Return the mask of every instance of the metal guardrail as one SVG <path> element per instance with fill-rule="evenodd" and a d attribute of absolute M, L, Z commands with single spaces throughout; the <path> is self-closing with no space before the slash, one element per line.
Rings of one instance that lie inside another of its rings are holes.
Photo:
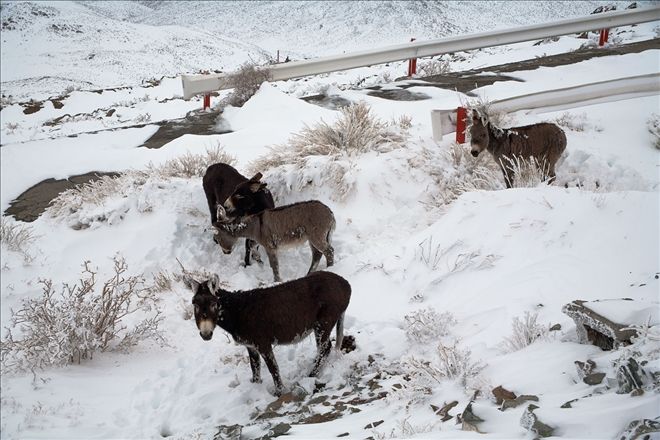
<path fill-rule="evenodd" d="M 650 74 L 605 81 L 523 95 L 491 102 L 489 106 L 492 110 L 511 112 L 522 110 L 531 110 L 541 108 L 549 109 L 560 106 L 582 106 L 592 104 L 605 98 L 625 99 L 660 94 L 660 73 Z M 431 110 L 431 117 L 433 136 L 434 140 L 440 141 L 444 135 L 456 131 L 456 108 L 451 109 L 437 110 Z"/>
<path fill-rule="evenodd" d="M 401 44 L 388 47 L 314 59 L 273 65 L 266 67 L 271 73 L 273 81 L 289 79 L 414 58 L 433 56 L 441 54 L 509 44 L 550 37 L 660 20 L 660 6 L 655 6 L 623 11 L 604 12 L 574 19 L 567 19 L 554 22 L 439 39 Z M 208 75 L 182 75 L 183 91 L 184 99 L 189 99 L 195 95 L 230 88 L 225 74 L 212 74 Z"/>

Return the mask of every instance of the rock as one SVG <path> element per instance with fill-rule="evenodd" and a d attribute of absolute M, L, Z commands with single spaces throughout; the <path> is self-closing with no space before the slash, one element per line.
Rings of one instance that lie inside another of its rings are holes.
<path fill-rule="evenodd" d="M 280 409 L 284 405 L 288 403 L 295 402 L 299 402 L 303 400 L 305 396 L 300 393 L 289 392 L 283 394 L 276 400 L 270 403 L 266 408 L 265 412 L 274 412 Z"/>
<path fill-rule="evenodd" d="M 503 388 L 502 386 L 498 386 L 492 390 L 492 392 L 496 399 L 496 403 L 500 405 L 502 404 L 504 400 L 513 400 L 517 398 L 516 394 Z"/>
<path fill-rule="evenodd" d="M 622 394 L 629 393 L 636 389 L 640 389 L 649 381 L 649 377 L 645 370 L 640 366 L 634 358 L 629 358 L 626 362 L 619 366 L 616 376 L 618 387 L 617 393 Z"/>
<path fill-rule="evenodd" d="M 652 325 L 660 324 L 659 305 L 657 301 L 651 302 L 636 301 L 626 298 L 619 299 L 588 301 L 576 300 L 562 307 L 562 311 L 574 320 L 579 342 L 585 344 L 593 344 L 604 350 L 612 350 L 631 343 L 631 338 L 637 336 L 637 331 L 631 326 Z"/>
<path fill-rule="evenodd" d="M 380 420 L 378 421 L 372 422 L 368 424 L 363 428 L 365 429 L 372 429 L 384 423 L 384 420 Z"/>
<path fill-rule="evenodd" d="M 569 401 L 568 401 L 561 405 L 561 408 L 572 408 L 572 403 L 573 403 L 579 400 L 580 399 L 573 399 Z"/>
<path fill-rule="evenodd" d="M 633 390 L 630 394 L 631 397 L 638 397 L 644 395 L 644 390 L 640 388 Z"/>
<path fill-rule="evenodd" d="M 660 422 L 656 420 L 646 419 L 640 419 L 642 420 L 637 420 L 630 423 L 627 428 L 616 437 L 617 440 L 657 440 L 660 436 Z"/>
<path fill-rule="evenodd" d="M 580 379 L 583 379 L 594 371 L 596 366 L 595 362 L 592 360 L 587 360 L 586 362 L 576 361 L 574 363 L 577 368 L 577 372 Z"/>
<path fill-rule="evenodd" d="M 350 435 L 350 433 L 348 432 L 343 433 L 336 436 L 338 437 L 346 437 Z"/>
<path fill-rule="evenodd" d="M 533 401 L 538 402 L 539 398 L 534 395 L 522 395 L 513 400 L 504 400 L 500 409 L 502 411 L 511 408 L 515 408 L 519 406 L 528 401 Z"/>
<path fill-rule="evenodd" d="M 286 423 L 279 423 L 272 428 L 270 429 L 271 437 L 277 437 L 285 434 L 291 429 L 291 425 L 290 425 Z"/>
<path fill-rule="evenodd" d="M 213 440 L 240 440 L 241 435 L 242 431 L 242 425 L 237 424 L 233 425 L 222 425 L 218 426 L 218 432 L 214 435 Z"/>
<path fill-rule="evenodd" d="M 472 400 L 466 407 L 464 411 L 459 415 L 458 419 L 462 425 L 461 429 L 464 431 L 468 431 L 482 433 L 478 428 L 479 422 L 480 424 L 484 420 L 475 415 L 472 409 Z"/>
<path fill-rule="evenodd" d="M 549 329 L 550 332 L 562 330 L 560 329 L 562 328 L 560 324 L 556 324 L 552 326 Z"/>
<path fill-rule="evenodd" d="M 430 405 L 435 414 L 440 416 L 443 422 L 451 419 L 453 417 L 448 414 L 451 409 L 458 405 L 458 401 L 453 401 L 447 404 L 446 404 L 441 408 L 438 407 L 434 405 Z"/>
<path fill-rule="evenodd" d="M 548 437 L 553 435 L 554 430 L 555 429 L 541 422 L 538 418 L 533 412 L 534 410 L 540 408 L 534 404 L 530 404 L 526 409 L 521 418 L 520 421 L 521 426 L 531 432 L 541 437 Z"/>
<path fill-rule="evenodd" d="M 606 375 L 605 373 L 591 373 L 583 378 L 583 382 L 589 385 L 596 385 L 601 384 Z"/>
<path fill-rule="evenodd" d="M 341 348 L 341 352 L 345 353 L 349 353 L 355 350 L 356 348 L 356 344 L 355 337 L 351 335 L 345 335 L 342 341 Z"/>

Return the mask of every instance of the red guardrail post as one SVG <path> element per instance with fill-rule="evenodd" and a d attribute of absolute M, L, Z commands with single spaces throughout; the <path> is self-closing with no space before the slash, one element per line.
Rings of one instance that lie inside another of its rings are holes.
<path fill-rule="evenodd" d="M 205 94 L 204 97 L 203 102 L 203 106 L 204 110 L 209 109 L 210 107 L 210 94 Z"/>
<path fill-rule="evenodd" d="M 408 69 L 408 76 L 411 77 L 416 74 L 416 63 L 417 59 L 415 58 L 413 58 L 409 60 Z M 413 42 L 417 39 L 413 38 L 410 38 L 412 39 L 409 41 Z"/>
<path fill-rule="evenodd" d="M 463 107 L 457 107 L 456 131 L 456 143 L 465 143 L 466 133 L 467 109 Z"/>
<path fill-rule="evenodd" d="M 599 41 L 599 45 L 600 47 L 604 46 L 607 41 L 608 41 L 609 33 L 609 29 L 601 29 L 600 34 Z"/>

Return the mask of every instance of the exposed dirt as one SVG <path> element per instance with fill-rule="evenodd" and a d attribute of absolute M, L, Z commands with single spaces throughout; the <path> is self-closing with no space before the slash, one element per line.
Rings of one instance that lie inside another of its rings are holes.
<path fill-rule="evenodd" d="M 28 222 L 36 220 L 59 194 L 78 185 L 90 182 L 96 180 L 105 175 L 115 176 L 119 173 L 98 172 L 94 171 L 80 175 L 72 176 L 67 179 L 47 179 L 30 188 L 21 194 L 18 198 L 12 202 L 3 215 L 12 215 L 18 220 Z"/>
<path fill-rule="evenodd" d="M 492 84 L 499 81 L 521 80 L 504 73 L 570 64 L 597 57 L 640 52 L 651 49 L 660 49 L 660 38 L 614 47 L 597 48 L 589 48 L 567 53 L 461 72 L 456 72 L 422 78 L 398 88 L 382 90 L 380 86 L 372 87 L 370 94 L 393 100 L 414 100 L 427 99 L 426 95 L 405 90 L 416 85 L 432 86 L 467 93 L 476 88 Z M 48 179 L 30 188 L 13 201 L 4 214 L 13 215 L 16 219 L 29 222 L 35 220 L 59 193 L 76 185 L 97 179 L 105 173 L 90 172 L 63 180 Z M 171 141 L 185 134 L 193 134 L 206 135 L 224 133 L 216 129 L 218 116 L 216 112 L 197 111 L 191 112 L 184 118 L 156 123 L 160 127 L 156 133 L 141 146 L 149 148 L 159 148 Z M 335 109 L 349 103 L 338 97 L 316 95 L 302 99 L 315 104 Z M 25 111 L 38 111 L 42 103 L 24 103 Z"/>

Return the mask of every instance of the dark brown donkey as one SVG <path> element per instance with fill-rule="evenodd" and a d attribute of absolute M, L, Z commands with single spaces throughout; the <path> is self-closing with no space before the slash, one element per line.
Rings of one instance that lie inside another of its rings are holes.
<path fill-rule="evenodd" d="M 336 350 L 342 346 L 344 314 L 350 300 L 351 290 L 350 284 L 341 276 L 328 272 L 316 272 L 302 278 L 262 289 L 230 292 L 217 287 L 217 280 L 211 280 L 201 283 L 191 281 L 195 319 L 202 338 L 207 341 L 211 339 L 216 325 L 228 332 L 236 342 L 247 347 L 252 373 L 252 382 L 261 383 L 260 366 L 260 356 L 263 358 L 273 378 L 277 395 L 281 394 L 283 387 L 278 367 L 272 349 L 272 345 L 297 343 L 314 331 L 318 352 L 309 377 L 317 375 L 331 349 L 330 337 L 332 329 L 336 325 Z"/>
<path fill-rule="evenodd" d="M 222 205 L 227 198 L 231 196 L 238 185 L 252 180 L 259 181 L 262 176 L 260 172 L 249 180 L 230 165 L 222 163 L 217 163 L 208 167 L 203 178 L 202 182 L 210 213 L 212 226 L 217 220 L 217 207 Z M 274 202 L 272 196 L 265 183 L 263 183 L 256 192 L 250 194 L 250 204 L 249 212 L 254 214 L 266 209 L 274 208 Z M 248 238 L 245 244 L 246 250 L 244 262 L 246 266 L 250 265 L 250 260 L 251 250 L 255 244 L 254 241 Z M 259 253 L 255 253 L 253 257 L 257 257 Z M 215 235 L 213 239 L 217 242 Z"/>
<path fill-rule="evenodd" d="M 527 160 L 533 158 L 540 167 L 550 182 L 554 181 L 555 175 L 555 165 L 566 147 L 567 142 L 565 134 L 561 128 L 555 124 L 549 123 L 540 123 L 532 125 L 502 129 L 493 126 L 489 121 L 486 115 L 480 115 L 477 110 L 472 110 L 472 124 L 470 129 L 471 145 L 471 153 L 475 158 L 484 150 L 488 150 L 500 166 L 504 176 L 507 188 L 511 188 L 513 183 L 513 172 L 510 161 L 522 159 Z"/>

